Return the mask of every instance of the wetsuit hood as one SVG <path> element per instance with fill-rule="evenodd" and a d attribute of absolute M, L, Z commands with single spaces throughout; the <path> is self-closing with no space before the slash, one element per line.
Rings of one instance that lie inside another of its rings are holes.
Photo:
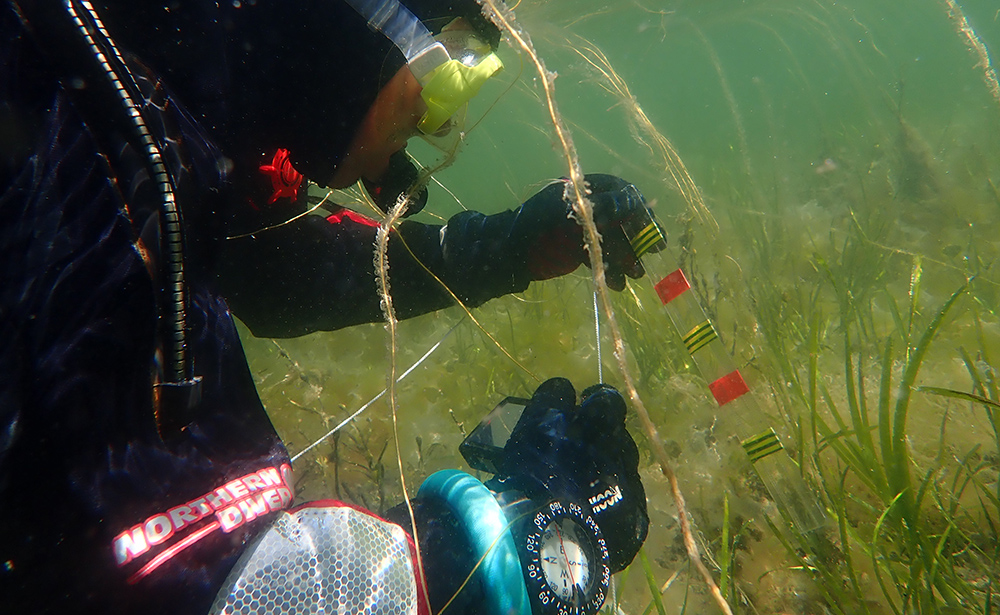
<path fill-rule="evenodd" d="M 307 177 L 322 182 L 331 178 L 381 87 L 404 65 L 404 58 L 389 39 L 368 27 L 365 19 L 343 0 L 246 0 L 231 2 L 158 3 L 116 0 L 105 5 L 109 29 L 118 42 L 165 79 L 166 84 L 216 138 L 226 155 L 255 169 L 262 154 L 280 148 L 289 150 L 292 164 Z M 455 17 L 465 17 L 493 47 L 499 42 L 500 32 L 484 17 L 477 1 L 407 0 L 405 4 L 435 33 Z"/>

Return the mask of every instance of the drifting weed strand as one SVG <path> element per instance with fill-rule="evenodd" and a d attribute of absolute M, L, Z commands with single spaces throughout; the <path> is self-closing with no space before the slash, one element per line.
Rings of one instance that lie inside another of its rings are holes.
<path fill-rule="evenodd" d="M 423 585 L 423 594 L 427 603 L 428 611 L 431 611 L 423 568 L 417 528 L 412 503 L 408 493 L 402 461 L 398 431 L 396 381 L 397 322 L 390 293 L 388 273 L 388 241 L 394 224 L 405 212 L 413 192 L 402 194 L 380 224 L 376 233 L 375 260 L 376 281 L 386 322 L 386 327 L 389 334 L 389 366 L 387 390 L 393 428 L 393 436 L 402 491 L 410 519 L 414 543 L 419 582 Z"/>
<path fill-rule="evenodd" d="M 678 512 L 678 519 L 688 556 L 699 572 L 722 611 L 728 615 L 732 615 L 732 611 L 702 560 L 689 521 L 684 498 L 660 437 L 639 395 L 626 361 L 624 342 L 615 316 L 606 282 L 599 234 L 594 223 L 592 205 L 585 197 L 586 191 L 583 174 L 569 133 L 561 119 L 554 97 L 554 74 L 546 69 L 526 34 L 514 24 L 513 14 L 508 10 L 499 8 L 493 0 L 483 0 L 491 10 L 489 17 L 514 39 L 535 65 L 543 87 L 550 117 L 569 171 L 570 179 L 566 187 L 567 197 L 572 196 L 571 202 L 577 222 L 582 226 L 596 291 L 601 301 L 614 342 L 614 352 L 630 398 L 646 431 L 662 471 L 669 483 Z"/>

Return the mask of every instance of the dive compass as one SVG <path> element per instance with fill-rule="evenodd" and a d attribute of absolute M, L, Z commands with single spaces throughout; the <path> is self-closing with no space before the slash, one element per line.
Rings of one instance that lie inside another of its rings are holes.
<path fill-rule="evenodd" d="M 529 599 L 536 607 L 533 612 L 555 615 L 595 615 L 606 599 L 610 580 L 609 555 L 605 539 L 591 512 L 574 502 L 554 500 L 544 505 L 528 518 L 527 522 L 515 534 L 522 560 Z"/>
<path fill-rule="evenodd" d="M 451 498 L 453 509 L 465 511 L 461 515 L 471 540 L 484 544 L 477 553 L 496 550 L 491 543 L 497 541 L 515 550 L 523 583 L 519 595 L 530 604 L 532 615 L 596 615 L 606 600 L 611 578 L 611 554 L 604 534 L 597 520 L 598 514 L 616 505 L 622 498 L 621 489 L 616 485 L 589 497 L 589 492 L 573 494 L 536 488 L 527 493 L 515 482 L 502 477 L 506 447 L 531 400 L 509 396 L 495 407 L 460 445 L 459 450 L 472 468 L 495 476 L 486 486 L 467 475 L 469 480 L 477 483 L 493 495 L 506 525 L 503 532 L 487 528 L 486 497 L 481 498 L 482 506 L 471 507 L 455 496 Z M 502 587 L 509 594 L 515 584 L 509 574 L 500 575 L 498 566 L 487 585 Z M 509 536 L 509 543 L 494 537 L 503 533 Z M 431 487 L 444 482 L 432 475 Z M 513 611 L 493 608 L 493 613 Z M 444 498 L 448 497 L 444 490 L 436 489 Z"/>

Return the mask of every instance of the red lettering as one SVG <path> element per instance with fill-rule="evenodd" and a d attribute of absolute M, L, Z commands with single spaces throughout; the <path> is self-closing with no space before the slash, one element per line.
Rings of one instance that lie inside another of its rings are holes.
<path fill-rule="evenodd" d="M 266 502 L 270 510 L 273 511 L 279 510 L 283 507 L 281 499 L 278 494 L 276 489 L 269 489 L 261 494 L 261 496 Z"/>
<path fill-rule="evenodd" d="M 249 493 L 248 489 L 240 479 L 236 479 L 226 484 L 225 488 L 234 498 L 238 499 L 247 496 Z"/>
<path fill-rule="evenodd" d="M 260 471 L 256 474 L 261 478 L 265 486 L 278 486 L 282 484 L 281 478 L 277 469 L 271 467 Z"/>
<path fill-rule="evenodd" d="M 216 515 L 224 532 L 230 532 L 243 524 L 244 520 L 242 514 L 237 506 L 231 506 L 215 514 Z"/>
<path fill-rule="evenodd" d="M 179 530 L 186 525 L 194 522 L 201 518 L 201 515 L 197 514 L 191 506 L 187 505 L 182 505 L 168 510 L 168 514 L 175 530 Z"/>
<path fill-rule="evenodd" d="M 215 512 L 218 523 L 212 522 L 181 541 L 185 548 L 192 537 L 196 535 L 198 539 L 220 527 L 227 533 L 260 516 L 288 507 L 294 497 L 291 466 L 285 462 L 280 468 L 270 467 L 231 481 L 201 497 L 148 518 L 144 523 L 133 527 L 116 536 L 113 541 L 113 549 L 118 565 L 124 565 L 147 552 L 152 547 L 166 542 L 176 533 Z M 164 557 L 162 552 L 157 558 Z"/>
<path fill-rule="evenodd" d="M 243 514 L 245 521 L 249 522 L 259 516 L 267 513 L 269 511 L 261 495 L 255 498 L 253 497 L 239 501 L 237 505 Z"/>
<path fill-rule="evenodd" d="M 250 474 L 241 479 L 250 492 L 256 492 L 266 487 L 266 486 L 261 478 L 255 474 Z"/>
<path fill-rule="evenodd" d="M 211 513 L 212 509 L 208 504 L 205 497 L 201 497 L 189 503 L 188 506 L 189 506 L 197 511 L 198 518 L 201 518 Z"/>
<path fill-rule="evenodd" d="M 277 489 L 280 500 L 281 498 L 281 508 L 287 507 L 291 502 L 293 498 L 292 492 L 289 488 L 281 487 Z"/>
<path fill-rule="evenodd" d="M 129 562 L 134 558 L 139 556 L 146 552 L 149 548 L 145 535 L 141 526 L 135 526 L 135 527 L 118 535 L 113 542 L 113 546 L 117 564 L 120 566 Z"/>
<path fill-rule="evenodd" d="M 213 509 L 218 510 L 222 509 L 228 504 L 232 503 L 235 499 L 223 488 L 219 488 L 214 492 L 206 494 L 205 498 L 212 507 Z"/>
<path fill-rule="evenodd" d="M 144 529 L 147 542 L 151 545 L 156 545 L 166 541 L 169 537 L 173 535 L 174 531 L 169 518 L 163 514 L 159 514 L 150 518 L 145 522 Z"/>
<path fill-rule="evenodd" d="M 248 504 L 258 516 L 266 515 L 269 511 L 267 503 L 262 495 L 261 495 L 247 499 Z"/>

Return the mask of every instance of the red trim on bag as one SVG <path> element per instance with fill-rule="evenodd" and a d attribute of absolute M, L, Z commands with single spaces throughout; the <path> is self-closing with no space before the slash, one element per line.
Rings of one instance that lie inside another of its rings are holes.
<path fill-rule="evenodd" d="M 414 569 L 416 573 L 417 601 L 417 609 L 418 615 L 431 615 L 431 610 L 429 600 L 426 589 L 426 578 L 421 569 L 415 565 Z M 410 533 L 404 531 L 406 535 L 410 550 L 411 556 L 414 562 L 422 562 L 422 559 L 417 559 L 417 550 L 415 542 Z"/>
<path fill-rule="evenodd" d="M 349 508 L 384 521 L 386 520 L 368 510 L 357 505 L 333 499 L 322 499 L 318 500 L 309 501 L 289 509 L 285 512 L 291 514 L 304 509 L 313 508 L 335 508 L 344 507 Z"/>

